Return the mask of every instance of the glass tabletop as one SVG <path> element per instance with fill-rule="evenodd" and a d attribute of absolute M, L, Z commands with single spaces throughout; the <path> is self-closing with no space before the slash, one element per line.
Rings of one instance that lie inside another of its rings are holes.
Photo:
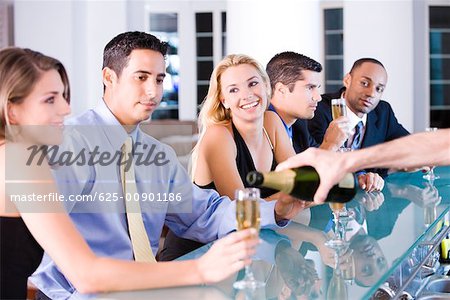
<path fill-rule="evenodd" d="M 368 299 L 386 280 L 398 265 L 406 259 L 416 245 L 439 229 L 440 219 L 450 208 L 450 167 L 439 167 L 434 172 L 441 177 L 433 182 L 422 178 L 423 173 L 394 173 L 387 178 L 382 193 L 367 193 L 360 191 L 354 199 L 346 204 L 348 215 L 344 220 L 342 235 L 346 242 L 346 248 L 336 251 L 324 244 L 333 237 L 333 217 L 331 209 L 327 204 L 314 207 L 303 212 L 285 228 L 275 231 L 262 229 L 260 235 L 262 242 L 258 247 L 252 266 L 255 277 L 266 282 L 266 287 L 255 291 L 238 291 L 233 289 L 232 284 L 243 276 L 243 270 L 224 281 L 213 285 L 160 290 L 108 294 L 108 299 L 144 298 L 195 295 L 195 299 L 330 299 Z M 182 260 L 197 258 L 206 252 L 212 245 L 208 244 L 180 258 Z"/>

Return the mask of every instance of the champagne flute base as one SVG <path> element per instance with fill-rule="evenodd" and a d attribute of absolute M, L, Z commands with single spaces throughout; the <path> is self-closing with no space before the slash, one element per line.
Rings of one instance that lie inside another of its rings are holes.
<path fill-rule="evenodd" d="M 335 250 L 336 252 L 340 252 L 348 247 L 349 244 L 350 243 L 342 239 L 334 238 L 336 239 L 332 239 L 325 242 L 325 246 Z"/>
<path fill-rule="evenodd" d="M 265 282 L 254 280 L 241 280 L 233 283 L 233 288 L 236 289 L 240 290 L 247 289 L 256 289 L 261 288 L 266 286 Z"/>
<path fill-rule="evenodd" d="M 439 176 L 434 174 L 435 173 L 430 173 L 426 174 L 422 177 L 425 179 L 429 181 L 433 181 L 440 178 Z"/>

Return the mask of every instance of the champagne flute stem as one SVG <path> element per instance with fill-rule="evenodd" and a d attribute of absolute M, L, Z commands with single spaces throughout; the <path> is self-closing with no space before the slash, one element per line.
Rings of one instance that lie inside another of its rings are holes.
<path fill-rule="evenodd" d="M 255 279 L 252 271 L 250 267 L 251 266 L 245 266 L 245 276 L 248 281 L 254 281 Z"/>

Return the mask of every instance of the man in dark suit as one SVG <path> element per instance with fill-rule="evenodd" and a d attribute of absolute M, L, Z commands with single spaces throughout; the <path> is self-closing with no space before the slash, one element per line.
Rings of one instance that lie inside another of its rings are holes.
<path fill-rule="evenodd" d="M 321 100 L 319 91 L 320 85 L 320 74 L 322 67 L 320 63 L 306 56 L 290 51 L 277 54 L 271 59 L 267 65 L 266 70 L 270 79 L 272 91 L 271 105 L 268 108 L 278 114 L 288 134 L 296 153 L 302 152 L 310 147 L 318 147 L 328 150 L 336 151 L 342 146 L 349 136 L 350 132 L 349 121 L 347 117 L 341 117 L 335 120 L 331 120 L 324 130 L 324 134 L 319 143 L 311 136 L 308 130 L 306 120 L 313 118 L 317 107 Z M 361 187 L 369 191 L 378 190 L 382 189 L 384 183 L 381 177 L 373 173 L 366 173 L 358 178 Z"/>
<path fill-rule="evenodd" d="M 380 99 L 387 83 L 387 73 L 382 63 L 375 59 L 371 58 L 363 58 L 356 61 L 350 71 L 344 78 L 344 87 L 336 93 L 322 95 L 323 101 L 318 104 L 317 110 L 315 116 L 308 123 L 308 127 L 311 134 L 317 142 L 321 142 L 324 138 L 328 125 L 332 122 L 331 103 L 331 99 L 344 98 L 347 105 L 347 116 L 350 121 L 350 127 L 352 131 L 346 143 L 346 147 L 354 149 L 364 148 L 398 138 L 410 134 L 397 120 L 391 106 L 387 102 Z M 383 176 L 387 175 L 387 169 L 373 169 L 372 172 L 376 172 Z"/>

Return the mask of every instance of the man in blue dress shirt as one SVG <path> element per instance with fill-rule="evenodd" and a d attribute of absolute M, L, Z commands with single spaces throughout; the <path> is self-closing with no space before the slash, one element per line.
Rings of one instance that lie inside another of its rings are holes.
<path fill-rule="evenodd" d="M 145 134 L 138 124 L 148 119 L 162 99 L 167 43 L 162 42 L 152 35 L 141 32 L 126 32 L 117 36 L 106 45 L 104 52 L 103 72 L 104 95 L 98 106 L 67 122 L 65 143 L 59 149 L 61 155 L 53 161 L 54 174 L 61 192 L 66 198 L 84 196 L 85 201 L 79 200 L 65 203 L 73 221 L 92 249 L 98 255 L 133 260 L 133 252 L 127 226 L 124 201 L 139 198 L 143 221 L 154 256 L 156 254 L 162 229 L 165 223 L 177 236 L 208 243 L 235 229 L 235 203 L 226 197 L 220 197 L 214 190 L 204 190 L 194 186 L 184 168 L 178 163 L 175 152 L 168 146 Z M 58 269 L 49 256 L 45 255 L 39 268 L 32 277 L 33 282 L 43 294 L 52 299 L 83 298 Z M 260 201 L 261 225 L 265 227 L 285 226 L 289 218 L 295 216 L 302 207 L 298 201 L 288 203 Z M 120 157 L 123 144 L 129 136 L 133 139 L 134 166 L 137 193 L 133 195 L 123 195 L 118 161 L 111 158 Z"/>

